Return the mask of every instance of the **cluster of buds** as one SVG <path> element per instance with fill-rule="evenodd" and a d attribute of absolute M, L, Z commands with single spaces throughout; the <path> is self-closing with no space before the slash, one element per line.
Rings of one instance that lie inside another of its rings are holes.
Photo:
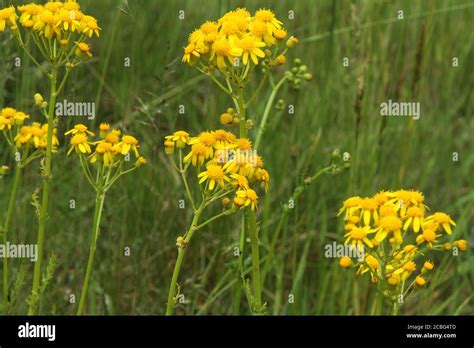
<path fill-rule="evenodd" d="M 299 90 L 301 87 L 302 82 L 307 81 L 311 81 L 313 77 L 311 73 L 308 72 L 308 68 L 307 66 L 302 64 L 301 60 L 298 58 L 296 58 L 293 63 L 293 67 L 288 71 L 286 73 L 287 78 L 291 85 L 295 90 Z"/>

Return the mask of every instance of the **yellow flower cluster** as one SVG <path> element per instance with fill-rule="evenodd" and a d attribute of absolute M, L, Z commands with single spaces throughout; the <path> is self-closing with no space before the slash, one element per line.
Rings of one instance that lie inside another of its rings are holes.
<path fill-rule="evenodd" d="M 138 141 L 134 136 L 128 135 L 122 135 L 121 131 L 117 129 L 113 129 L 106 123 L 100 124 L 100 140 L 92 141 L 88 138 L 95 136 L 94 133 L 88 130 L 87 126 L 80 124 L 75 125 L 73 129 L 69 130 L 64 135 L 71 135 L 70 144 L 71 146 L 67 154 L 69 155 L 74 151 L 78 154 L 88 156 L 91 163 L 99 162 L 106 166 L 113 166 L 124 161 L 129 154 L 133 152 L 137 159 L 136 166 L 146 164 L 145 158 L 141 157 L 138 151 L 139 146 Z"/>
<path fill-rule="evenodd" d="M 18 23 L 27 30 L 32 30 L 49 40 L 56 38 L 59 40 L 67 40 L 72 32 L 77 34 L 86 36 L 90 38 L 95 34 L 98 38 L 100 31 L 96 18 L 85 14 L 80 9 L 80 5 L 74 0 L 67 0 L 63 2 L 59 1 L 50 1 L 42 5 L 31 3 L 16 7 L 20 16 L 18 17 L 15 7 L 11 6 L 0 10 L 0 31 L 4 31 L 7 26 L 13 31 L 18 30 Z"/>
<path fill-rule="evenodd" d="M 69 67 L 73 67 L 75 63 L 69 60 L 73 52 L 80 60 L 86 60 L 92 57 L 91 48 L 85 41 L 95 35 L 99 37 L 101 30 L 96 19 L 89 15 L 84 14 L 80 9 L 80 5 L 74 0 L 67 0 L 63 1 L 50 1 L 42 5 L 31 3 L 16 7 L 11 6 L 0 10 L 0 32 L 5 30 L 8 26 L 22 47 L 27 47 L 18 26 L 27 32 L 27 38 L 32 37 L 34 42 L 43 56 L 47 59 L 51 59 L 61 63 L 70 63 Z M 52 41 L 53 45 L 46 43 Z"/>
<path fill-rule="evenodd" d="M 423 193 L 412 190 L 399 190 L 397 191 L 382 191 L 371 197 L 362 197 L 356 196 L 346 199 L 339 210 L 338 215 L 344 214 L 345 230 L 345 244 L 359 251 L 363 251 L 363 259 L 359 258 L 354 264 L 353 258 L 346 255 L 340 259 L 340 266 L 344 268 L 357 267 L 357 274 L 370 273 L 373 283 L 380 281 L 385 283 L 394 290 L 398 285 L 404 283 L 412 274 L 416 275 L 411 285 L 416 286 L 423 286 L 426 281 L 423 275 L 434 268 L 434 264 L 426 260 L 420 269 L 415 262 L 416 257 L 424 257 L 427 250 L 452 250 L 452 243 L 440 244 L 440 238 L 445 234 L 452 235 L 452 227 L 457 225 L 447 213 L 437 212 L 428 215 Z M 454 241 L 454 246 L 464 252 L 467 248 L 467 242 L 463 240 Z M 420 273 L 416 274 L 418 269 Z"/>
<path fill-rule="evenodd" d="M 176 147 L 180 153 L 188 147 L 189 151 L 184 157 L 183 161 L 186 166 L 192 166 L 197 167 L 199 183 L 206 184 L 205 188 L 206 192 L 223 191 L 235 192 L 234 204 L 239 207 L 245 207 L 249 206 L 252 210 L 256 209 L 258 202 L 258 197 L 254 186 L 260 184 L 264 190 L 268 190 L 270 178 L 268 171 L 263 168 L 263 159 L 253 151 L 251 140 L 244 138 L 237 138 L 233 133 L 220 129 L 215 131 L 206 131 L 201 133 L 196 137 L 191 137 L 186 131 L 178 131 L 171 135 L 165 137 L 164 143 L 166 154 L 174 155 Z M 201 172 L 201 166 L 205 167 Z"/>
<path fill-rule="evenodd" d="M 10 145 L 14 145 L 18 149 L 22 148 L 27 149 L 32 148 L 46 150 L 47 144 L 48 124 L 43 124 L 36 122 L 31 123 L 31 125 L 26 125 L 25 122 L 31 116 L 12 108 L 8 107 L 0 110 L 0 128 Z M 59 143 L 58 139 L 56 135 L 56 127 L 53 132 L 52 152 L 56 151 Z"/>
<path fill-rule="evenodd" d="M 207 21 L 189 35 L 188 44 L 184 49 L 183 61 L 192 64 L 199 61 L 204 66 L 215 65 L 221 70 L 226 69 L 226 60 L 233 66 L 240 66 L 240 59 L 245 66 L 252 62 L 256 65 L 267 55 L 273 59 L 277 65 L 285 61 L 284 53 L 278 55 L 278 51 L 266 53 L 264 50 L 276 45 L 280 46 L 287 33 L 283 27 L 282 22 L 277 19 L 272 11 L 267 9 L 257 10 L 253 17 L 246 8 L 240 8 L 233 11 L 228 12 L 217 21 Z M 298 40 L 292 36 L 287 42 L 287 47 L 293 47 Z"/>

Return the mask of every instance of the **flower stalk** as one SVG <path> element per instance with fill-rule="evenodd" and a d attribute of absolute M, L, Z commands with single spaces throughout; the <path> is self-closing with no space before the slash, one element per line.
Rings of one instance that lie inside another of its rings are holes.
<path fill-rule="evenodd" d="M 5 220 L 2 231 L 3 239 L 3 244 L 6 245 L 8 241 L 8 237 L 11 221 L 11 219 L 15 205 L 17 195 L 21 178 L 21 165 L 20 161 L 17 161 L 15 166 L 14 173 L 13 183 L 6 215 Z M 4 256 L 3 261 L 3 302 L 6 306 L 9 302 L 9 271 L 8 258 Z"/>
<path fill-rule="evenodd" d="M 197 209 L 194 214 L 190 227 L 186 233 L 183 241 L 179 243 L 178 248 L 178 253 L 175 265 L 170 284 L 168 296 L 168 300 L 165 314 L 168 316 L 172 315 L 174 306 L 176 301 L 176 289 L 179 275 L 184 257 L 185 255 L 186 249 L 190 242 L 194 233 L 199 229 L 198 223 L 206 204 L 203 202 Z"/>
<path fill-rule="evenodd" d="M 45 162 L 42 174 L 43 182 L 41 206 L 37 238 L 38 254 L 38 258 L 35 264 L 32 287 L 32 295 L 38 294 L 40 282 L 42 258 L 43 258 L 43 250 L 44 236 L 46 228 L 46 224 L 48 219 L 48 212 L 50 191 L 50 187 L 52 176 L 52 146 L 54 122 L 54 113 L 57 94 L 57 79 L 58 69 L 54 64 L 50 74 L 50 92 L 48 118 L 48 123 L 47 144 L 45 158 Z M 37 301 L 30 301 L 28 315 L 36 315 L 40 299 Z"/>
<path fill-rule="evenodd" d="M 93 264 L 95 253 L 97 246 L 97 242 L 99 234 L 99 229 L 103 210 L 106 193 L 103 189 L 97 190 L 96 194 L 94 215 L 92 231 L 91 239 L 90 243 L 88 261 L 83 283 L 79 304 L 77 312 L 77 315 L 82 315 L 88 290 Z"/>

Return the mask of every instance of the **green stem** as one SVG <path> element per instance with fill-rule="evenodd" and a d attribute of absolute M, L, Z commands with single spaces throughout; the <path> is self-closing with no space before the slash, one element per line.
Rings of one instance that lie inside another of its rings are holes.
<path fill-rule="evenodd" d="M 256 139 L 254 147 L 254 150 L 257 151 L 263 134 L 265 131 L 265 129 L 269 114 L 271 110 L 278 91 L 281 87 L 288 77 L 284 76 L 277 84 L 273 89 L 271 94 L 267 102 L 262 119 L 260 123 Z"/>
<path fill-rule="evenodd" d="M 238 275 L 237 279 L 241 279 L 244 281 L 242 282 L 237 281 L 235 285 L 236 286 L 233 309 L 233 315 L 240 315 L 240 306 L 242 295 L 242 287 L 245 286 L 244 268 L 244 264 L 243 257 L 245 245 L 245 239 L 246 223 L 245 214 L 242 214 L 241 225 L 241 231 L 239 243 L 239 250 L 238 271 Z"/>
<path fill-rule="evenodd" d="M 96 195 L 95 208 L 92 232 L 89 251 L 88 261 L 85 275 L 83 283 L 79 305 L 77 312 L 77 315 L 82 315 L 88 290 L 89 283 L 91 275 L 94 257 L 96 249 L 99 232 L 100 223 L 105 199 L 105 192 L 102 192 L 99 190 Z"/>
<path fill-rule="evenodd" d="M 184 245 L 182 247 L 178 247 L 178 254 L 174 269 L 171 280 L 169 291 L 167 306 L 165 314 L 168 316 L 173 314 L 174 303 L 175 303 L 174 299 L 176 291 L 176 287 L 182 263 L 184 258 L 185 252 L 194 233 L 194 232 L 198 230 L 198 223 L 200 218 L 203 211 L 206 206 L 203 202 L 197 210 L 196 210 L 190 227 L 186 234 L 184 241 Z"/>
<path fill-rule="evenodd" d="M 226 216 L 232 214 L 234 211 L 232 209 L 228 209 L 224 211 L 223 212 L 216 215 L 197 226 L 197 230 L 202 228 L 212 222 L 224 216 Z"/>
<path fill-rule="evenodd" d="M 383 311 L 384 296 L 383 291 L 379 288 L 378 287 L 377 294 L 375 300 L 375 304 L 374 308 L 373 315 L 378 315 L 378 316 L 382 315 Z"/>
<path fill-rule="evenodd" d="M 196 211 L 196 206 L 188 184 L 187 179 L 185 174 L 185 170 L 183 167 L 182 155 L 182 151 L 183 150 L 179 149 L 179 155 L 180 167 L 179 169 L 180 175 L 184 184 L 187 195 L 192 207 L 193 211 Z"/>
<path fill-rule="evenodd" d="M 50 188 L 52 164 L 52 145 L 54 122 L 54 113 L 57 94 L 56 95 L 57 79 L 57 67 L 53 65 L 50 77 L 51 89 L 50 94 L 48 118 L 47 149 L 46 150 L 45 163 L 43 177 L 42 201 L 40 214 L 37 240 L 38 254 L 38 258 L 35 264 L 32 289 L 32 293 L 33 299 L 38 293 L 40 282 L 42 255 L 43 257 L 43 243 L 46 224 L 48 217 L 48 212 Z M 28 315 L 32 315 L 36 314 L 39 303 L 39 299 L 36 301 L 31 301 L 29 306 Z"/>
<path fill-rule="evenodd" d="M 265 74 L 261 80 L 257 88 L 254 93 L 248 101 L 247 101 L 245 106 L 248 107 L 259 94 L 265 83 L 268 76 L 270 72 L 270 70 L 267 66 L 267 70 Z"/>
<path fill-rule="evenodd" d="M 256 314 L 261 314 L 262 308 L 261 284 L 260 275 L 260 265 L 258 231 L 256 225 L 256 218 L 254 210 L 249 210 L 249 232 L 251 241 L 252 263 L 253 290 L 253 309 L 258 313 Z"/>
<path fill-rule="evenodd" d="M 8 235 L 12 214 L 15 207 L 15 203 L 19 185 L 21 176 L 21 166 L 19 160 L 16 164 L 15 169 L 14 179 L 9 201 L 5 222 L 3 229 L 3 241 L 5 247 L 8 241 Z M 8 288 L 9 281 L 8 258 L 4 256 L 3 261 L 3 302 L 5 307 L 8 302 Z"/>
<path fill-rule="evenodd" d="M 246 113 L 245 102 L 242 89 L 238 89 L 238 97 L 236 101 L 236 103 L 238 106 L 238 111 L 240 118 L 240 124 L 239 122 L 240 128 L 240 138 L 244 138 L 247 136 L 246 119 Z"/>

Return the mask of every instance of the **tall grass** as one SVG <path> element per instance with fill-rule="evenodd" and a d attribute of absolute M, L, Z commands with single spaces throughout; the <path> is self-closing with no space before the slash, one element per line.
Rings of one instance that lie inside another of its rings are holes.
<path fill-rule="evenodd" d="M 179 127 L 199 132 L 204 124 L 217 128 L 218 115 L 230 105 L 213 84 L 179 61 L 186 36 L 195 26 L 236 6 L 272 8 L 302 42 L 291 54 L 306 62 L 315 79 L 298 93 L 284 86 L 278 97 L 295 106 L 295 114 L 273 109 L 259 149 L 272 176 L 273 187 L 260 206 L 262 265 L 269 259 L 270 268 L 265 279 L 263 296 L 272 314 L 368 314 L 375 295 L 366 278 L 356 278 L 338 268 L 337 261 L 324 258 L 324 244 L 342 239 L 342 227 L 334 216 L 341 201 L 351 194 L 370 195 L 380 189 L 414 188 L 423 191 L 431 203 L 455 218 L 460 237 L 473 241 L 474 129 L 472 93 L 474 82 L 473 21 L 474 2 L 442 1 L 353 2 L 347 1 L 246 1 L 83 0 L 82 6 L 100 20 L 103 35 L 93 48 L 95 60 L 70 76 L 64 99 L 97 102 L 99 113 L 96 123 L 106 121 L 135 133 L 142 141 L 142 151 L 150 160 L 149 166 L 118 184 L 110 194 L 102 219 L 101 242 L 96 251 L 96 266 L 90 283 L 87 314 L 159 314 L 167 300 L 167 289 L 176 251 L 173 241 L 184 231 L 191 212 L 177 207 L 184 188 L 163 154 L 162 137 Z M 86 182 L 72 159 L 66 158 L 64 145 L 56 157 L 54 194 L 45 245 L 45 260 L 54 252 L 58 258 L 58 266 L 39 312 L 73 314 L 77 305 L 69 303 L 71 293 L 79 297 L 94 204 Z M 231 250 L 239 244 L 239 222 L 233 218 L 211 224 L 197 233 L 179 284 L 187 302 L 176 307 L 176 314 L 248 314 L 236 270 L 239 262 Z M 455 258 L 435 259 L 437 276 L 401 310 L 402 314 L 473 314 L 474 257 L 470 251 Z M 31 96 L 46 85 L 35 69 L 23 58 L 21 70 L 10 63 L 20 52 L 12 42 L 2 41 L 0 53 L 0 104 L 32 111 Z M 269 253 L 283 206 L 303 180 L 328 164 L 331 152 L 336 147 L 351 153 L 353 167 L 341 176 L 324 175 L 300 196 L 283 227 L 273 252 Z M 35 227 L 34 211 L 30 206 L 31 194 L 41 183 L 37 171 L 26 170 L 10 233 L 12 242 L 34 241 Z M 379 104 L 389 99 L 421 102 L 421 119 L 409 126 L 407 118 L 379 117 Z M 0 211 L 5 212 L 10 176 L 0 183 Z M 11 260 L 12 269 L 33 268 L 29 260 Z M 19 301 L 12 313 L 26 313 L 27 304 Z M 61 134 L 78 120 L 63 119 Z M 255 118 L 262 114 L 264 105 L 256 103 Z M 20 290 L 19 298 L 25 298 L 29 290 L 27 285 Z M 250 273 L 251 258 L 244 259 L 244 268 Z M 0 164 L 6 163 L 7 152 L 0 151 Z M 295 12 L 295 20 L 285 20 L 290 9 Z M 452 67 L 453 56 L 459 59 L 459 67 Z M 185 10 L 185 20 L 178 19 L 179 10 Z M 178 114 L 179 105 L 185 105 L 185 115 Z M 343 67 L 343 57 L 349 58 L 350 67 Z M 452 161 L 453 152 L 459 153 L 459 162 Z M 404 20 L 397 19 L 399 9 L 404 11 Z M 124 67 L 124 58 L 130 58 L 131 67 Z M 68 207 L 71 199 L 76 200 L 76 209 Z M 123 254 L 126 247 L 131 249 L 130 257 Z"/>

